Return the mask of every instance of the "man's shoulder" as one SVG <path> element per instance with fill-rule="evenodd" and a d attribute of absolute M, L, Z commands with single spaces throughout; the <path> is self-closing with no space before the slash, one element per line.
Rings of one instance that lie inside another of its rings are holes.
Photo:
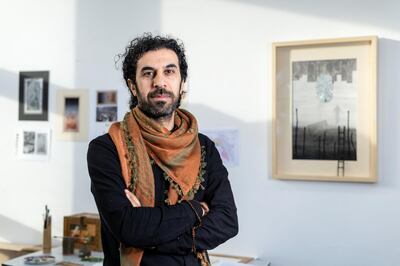
<path fill-rule="evenodd" d="M 112 140 L 110 135 L 107 133 L 97 137 L 90 141 L 88 148 L 87 155 L 88 153 L 88 159 L 99 158 L 103 159 L 108 158 L 112 158 L 116 156 L 117 156 L 117 151 L 115 146 Z"/>
<path fill-rule="evenodd" d="M 112 142 L 112 140 L 109 134 L 110 133 L 106 133 L 104 134 L 99 136 L 95 138 L 90 141 L 90 144 L 111 144 Z"/>
<path fill-rule="evenodd" d="M 91 140 L 89 144 L 89 150 L 92 149 L 96 149 L 94 150 L 100 149 L 104 149 L 104 148 L 112 150 L 114 150 L 116 149 L 111 137 L 108 132 L 104 134 L 99 136 Z"/>
<path fill-rule="evenodd" d="M 209 137 L 204 134 L 199 132 L 198 135 L 200 142 L 202 146 L 208 146 L 214 142 L 209 138 Z"/>
<path fill-rule="evenodd" d="M 202 133 L 198 133 L 200 144 L 203 148 L 207 155 L 210 155 L 210 153 L 214 153 L 216 151 L 216 147 L 214 141 L 211 139 L 206 135 Z"/>

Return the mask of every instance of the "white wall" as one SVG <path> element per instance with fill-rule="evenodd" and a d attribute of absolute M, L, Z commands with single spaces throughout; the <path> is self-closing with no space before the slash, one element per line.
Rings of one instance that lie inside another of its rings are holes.
<path fill-rule="evenodd" d="M 211 0 L 207 1 L 185 0 L 162 1 L 162 32 L 170 32 L 184 40 L 188 51 L 190 88 L 189 99 L 191 109 L 197 115 L 201 128 L 235 127 L 240 129 L 240 166 L 229 169 L 239 213 L 240 231 L 239 236 L 219 248 L 220 252 L 268 257 L 273 265 L 291 266 L 352 265 L 398 265 L 400 254 L 398 242 L 400 238 L 400 212 L 397 207 L 400 203 L 399 158 L 399 108 L 396 102 L 399 97 L 400 78 L 398 73 L 400 54 L 400 17 L 396 14 L 400 7 L 399 1 L 333 1 Z M 279 41 L 359 36 L 377 35 L 381 38 L 379 42 L 379 182 L 375 184 L 362 184 L 280 181 L 271 179 L 271 43 Z"/>
<path fill-rule="evenodd" d="M 229 169 L 239 214 L 240 232 L 237 237 L 218 248 L 219 252 L 244 255 L 266 257 L 275 265 L 290 266 L 353 265 L 396 265 L 400 261 L 399 236 L 400 214 L 397 207 L 400 202 L 400 193 L 399 141 L 400 128 L 397 122 L 400 112 L 399 100 L 400 18 L 397 14 L 400 4 L 396 1 L 309 1 L 236 0 L 100 1 L 41 1 L 16 0 L 0 2 L 0 31 L 2 39 L 0 53 L 0 104 L 3 132 L 0 139 L 0 241 L 41 243 L 41 215 L 44 204 L 48 203 L 53 212 L 55 227 L 54 234 L 62 234 L 62 216 L 79 211 L 94 211 L 95 207 L 90 192 L 85 160 L 87 143 L 53 142 L 51 160 L 46 163 L 16 161 L 14 157 L 14 134 L 17 127 L 34 124 L 54 128 L 55 90 L 59 88 L 89 88 L 93 108 L 95 90 L 114 88 L 119 90 L 120 115 L 124 112 L 128 99 L 120 72 L 114 68 L 113 58 L 133 36 L 144 31 L 169 33 L 182 39 L 186 45 L 189 64 L 189 109 L 195 113 L 202 129 L 225 127 L 240 129 L 240 165 Z M 359 184 L 271 180 L 271 43 L 277 41 L 358 36 L 379 35 L 379 43 L 379 182 L 375 184 Z M 35 70 L 50 70 L 50 122 L 17 122 L 18 71 Z M 94 122 L 94 111 L 92 107 L 90 120 Z M 91 137 L 94 133 L 94 123 L 91 122 Z"/>
<path fill-rule="evenodd" d="M 54 134 L 56 127 L 56 90 L 61 88 L 66 89 L 82 88 L 89 89 L 91 98 L 90 111 L 90 139 L 95 136 L 95 90 L 117 89 L 119 91 L 120 117 L 128 108 L 128 92 L 122 80 L 121 70 L 115 69 L 114 56 L 124 51 L 125 45 L 135 36 L 144 31 L 160 32 L 160 5 L 158 0 L 146 1 L 133 1 L 129 0 L 107 1 L 88 0 L 82 1 L 60 0 L 56 1 L 46 0 L 33 1 L 25 0 L 12 1 L 0 1 L 0 31 L 1 35 L 0 54 L 0 110 L 2 114 L 2 131 L 0 141 L 0 241 L 40 244 L 42 239 L 41 230 L 44 207 L 47 203 L 53 215 L 53 235 L 63 235 L 63 216 L 85 211 L 95 212 L 96 208 L 90 190 L 90 185 L 86 163 L 86 154 L 88 141 L 78 142 L 59 141 L 53 136 L 51 151 L 51 159 L 47 162 L 18 161 L 15 156 L 15 135 L 17 128 L 32 126 L 42 126 L 52 129 Z M 18 93 L 19 71 L 32 71 L 35 70 L 50 70 L 49 101 L 49 122 L 34 122 L 18 121 Z M 153 14 L 152 18 L 148 19 L 148 14 Z"/>

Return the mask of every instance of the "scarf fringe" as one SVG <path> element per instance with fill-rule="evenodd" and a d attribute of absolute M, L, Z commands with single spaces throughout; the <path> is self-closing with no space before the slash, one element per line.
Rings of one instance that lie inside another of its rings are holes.
<path fill-rule="evenodd" d="M 135 190 L 137 182 L 138 177 L 137 176 L 137 170 L 136 172 L 137 166 L 137 160 L 134 151 L 134 147 L 131 135 L 129 133 L 128 126 L 126 120 L 127 120 L 130 113 L 126 113 L 122 123 L 122 130 L 128 152 L 126 155 L 127 159 L 128 168 L 130 171 L 130 184 L 128 188 L 132 193 Z"/>
<path fill-rule="evenodd" d="M 163 172 L 164 177 L 170 184 L 170 186 L 172 186 L 179 196 L 178 203 L 182 202 L 184 200 L 189 200 L 193 199 L 198 190 L 200 189 L 204 190 L 204 186 L 201 184 L 205 181 L 204 176 L 206 172 L 206 168 L 207 164 L 205 160 L 206 153 L 205 151 L 205 147 L 201 145 L 201 153 L 199 173 L 197 177 L 196 176 L 196 181 L 194 185 L 189 191 L 186 196 L 180 187 L 167 173 Z M 165 201 L 165 203 L 170 204 L 168 197 Z"/>

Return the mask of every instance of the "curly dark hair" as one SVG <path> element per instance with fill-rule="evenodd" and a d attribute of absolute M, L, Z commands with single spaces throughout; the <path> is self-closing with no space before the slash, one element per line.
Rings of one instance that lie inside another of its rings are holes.
<path fill-rule="evenodd" d="M 147 52 L 162 49 L 164 48 L 169 49 L 175 52 L 178 58 L 179 62 L 179 66 L 181 77 L 183 82 L 185 82 L 187 78 L 187 72 L 188 66 L 186 60 L 185 51 L 183 43 L 179 40 L 171 37 L 166 36 L 166 37 L 158 35 L 154 36 L 150 33 L 144 33 L 144 34 L 133 39 L 125 49 L 125 52 L 117 56 L 117 61 L 122 58 L 123 60 L 122 62 L 123 76 L 129 89 L 128 80 L 129 78 L 136 86 L 136 77 L 137 63 L 140 58 Z M 132 109 L 138 104 L 137 97 L 133 95 L 131 91 L 129 90 L 131 93 L 130 105 L 130 109 Z"/>

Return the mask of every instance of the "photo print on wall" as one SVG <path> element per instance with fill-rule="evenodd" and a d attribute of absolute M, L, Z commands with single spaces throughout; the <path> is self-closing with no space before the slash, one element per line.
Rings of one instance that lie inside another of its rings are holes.
<path fill-rule="evenodd" d="M 79 132 L 79 97 L 65 97 L 65 102 L 64 107 L 65 105 L 63 120 L 64 118 L 63 124 L 63 128 L 64 132 Z"/>
<path fill-rule="evenodd" d="M 117 91 L 115 90 L 111 90 L 109 91 L 97 91 L 97 99 L 96 104 L 97 102 L 96 111 L 96 122 L 112 122 L 117 121 L 118 108 L 117 107 Z"/>
<path fill-rule="evenodd" d="M 88 136 L 88 91 L 84 89 L 60 89 L 56 91 L 57 97 L 57 123 L 56 138 L 60 140 L 82 141 L 87 140 Z"/>

